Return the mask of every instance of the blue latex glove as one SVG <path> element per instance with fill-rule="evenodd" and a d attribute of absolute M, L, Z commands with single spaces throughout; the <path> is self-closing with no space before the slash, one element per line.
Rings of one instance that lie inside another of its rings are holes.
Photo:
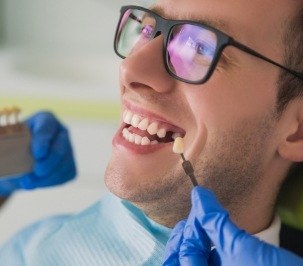
<path fill-rule="evenodd" d="M 266 243 L 240 229 L 230 220 L 228 212 L 222 207 L 212 192 L 201 187 L 195 187 L 192 192 L 192 208 L 189 216 L 187 220 L 179 222 L 174 229 L 168 242 L 166 248 L 166 258 L 163 265 L 190 265 L 195 266 L 208 265 L 215 266 L 219 265 L 238 266 L 265 266 L 282 265 L 303 266 L 303 259 L 285 250 Z M 211 250 L 210 246 L 212 242 L 216 248 Z"/>
<path fill-rule="evenodd" d="M 76 168 L 72 148 L 67 130 L 57 119 L 53 114 L 46 112 L 41 112 L 33 116 L 26 121 L 32 136 L 31 145 L 31 149 L 34 160 L 33 172 L 18 176 L 13 179 L 0 180 L 0 196 L 4 197 L 9 195 L 16 190 L 21 189 L 31 189 L 58 185 L 73 179 L 76 175 Z"/>

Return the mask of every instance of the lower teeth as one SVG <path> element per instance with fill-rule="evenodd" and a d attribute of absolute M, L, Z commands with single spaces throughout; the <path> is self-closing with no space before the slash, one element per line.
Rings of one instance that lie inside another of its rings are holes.
<path fill-rule="evenodd" d="M 143 145 L 141 146 L 152 145 L 158 144 L 160 143 L 156 140 L 151 141 L 148 137 L 142 137 L 136 134 L 129 132 L 127 128 L 124 128 L 122 132 L 122 134 L 124 138 L 125 139 L 131 143 L 133 143 L 137 145 Z"/>

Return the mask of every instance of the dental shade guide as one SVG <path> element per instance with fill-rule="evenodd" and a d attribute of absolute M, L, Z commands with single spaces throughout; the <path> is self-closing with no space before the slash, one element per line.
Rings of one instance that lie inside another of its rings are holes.
<path fill-rule="evenodd" d="M 33 159 L 30 150 L 30 144 L 31 138 L 29 130 L 24 123 L 19 122 L 20 109 L 16 107 L 10 108 L 3 108 L 0 112 L 0 180 L 2 179 L 13 178 L 20 174 L 31 172 L 33 165 Z"/>
<path fill-rule="evenodd" d="M 198 186 L 198 183 L 194 174 L 194 170 L 190 161 L 186 160 L 184 156 L 184 145 L 183 138 L 179 137 L 177 137 L 174 142 L 173 148 L 173 152 L 177 154 L 180 154 L 183 160 L 182 166 L 186 174 L 189 176 L 192 183 L 194 187 Z"/>

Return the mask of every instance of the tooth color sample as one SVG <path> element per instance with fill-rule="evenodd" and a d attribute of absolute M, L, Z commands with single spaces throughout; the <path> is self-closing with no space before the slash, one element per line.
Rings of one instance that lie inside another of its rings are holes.
<path fill-rule="evenodd" d="M 174 142 L 173 148 L 173 152 L 177 154 L 181 154 L 184 153 L 184 143 L 183 138 L 179 137 L 177 137 Z"/>

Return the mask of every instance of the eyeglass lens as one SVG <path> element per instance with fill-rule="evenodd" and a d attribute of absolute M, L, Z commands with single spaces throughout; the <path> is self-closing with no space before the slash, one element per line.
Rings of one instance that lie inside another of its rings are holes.
<path fill-rule="evenodd" d="M 192 82 L 198 82 L 204 79 L 208 72 L 213 62 L 216 52 L 218 41 L 215 33 L 205 28 L 201 25 L 197 25 L 188 23 L 181 23 L 172 27 L 169 33 L 166 50 L 166 63 L 169 70 L 172 74 L 184 80 Z M 147 43 L 154 38 L 156 26 L 156 19 L 153 15 L 141 10 L 129 9 L 123 15 L 120 21 L 118 28 L 116 39 L 116 50 L 121 56 L 126 57 L 141 48 Z"/>

